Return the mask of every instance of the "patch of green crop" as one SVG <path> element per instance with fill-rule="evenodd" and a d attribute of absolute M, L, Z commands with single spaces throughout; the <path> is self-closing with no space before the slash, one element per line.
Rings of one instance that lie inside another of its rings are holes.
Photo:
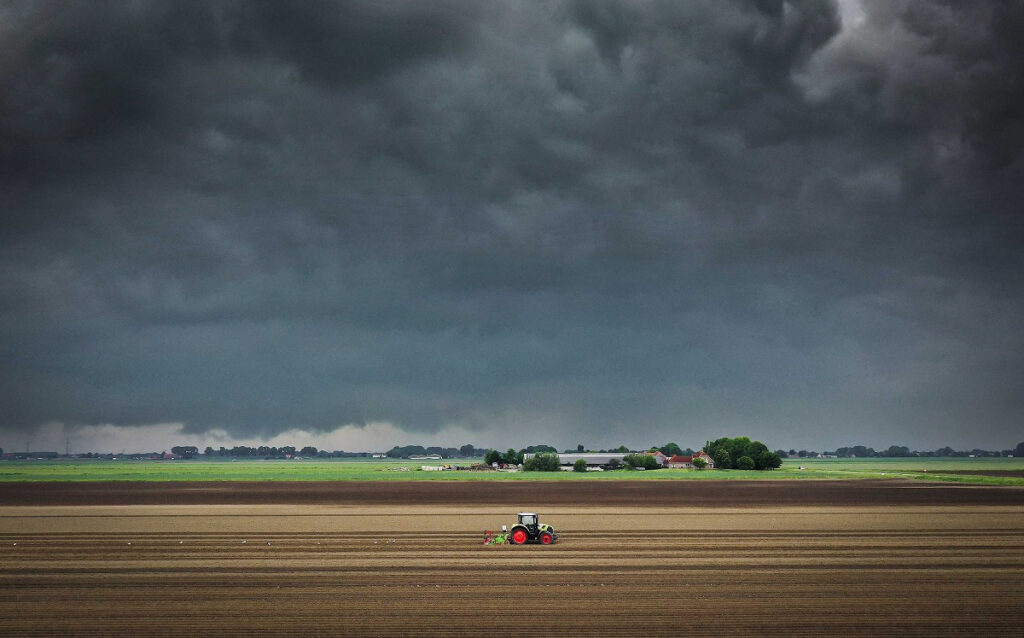
<path fill-rule="evenodd" d="M 1020 471 L 1024 470 L 1024 459 L 1012 458 L 973 458 L 957 457 L 953 458 L 941 457 L 909 457 L 905 458 L 866 458 L 834 459 L 784 459 L 784 467 L 794 467 L 803 466 L 810 470 L 834 470 L 846 472 L 869 471 L 877 471 L 881 472 L 892 471 L 927 472 L 940 471 L 982 471 L 1001 470 Z"/>

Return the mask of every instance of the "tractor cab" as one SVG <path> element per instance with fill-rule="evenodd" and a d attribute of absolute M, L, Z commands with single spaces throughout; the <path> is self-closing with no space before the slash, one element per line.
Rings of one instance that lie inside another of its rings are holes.
<path fill-rule="evenodd" d="M 537 513 L 519 512 L 517 522 L 512 528 L 509 538 L 511 544 L 540 543 L 545 545 L 553 543 L 558 537 L 552 526 L 540 523 Z"/>

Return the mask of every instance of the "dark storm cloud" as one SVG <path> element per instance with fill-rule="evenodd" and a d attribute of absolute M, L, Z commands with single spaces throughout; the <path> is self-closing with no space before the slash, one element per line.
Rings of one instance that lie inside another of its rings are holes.
<path fill-rule="evenodd" d="M 781 446 L 906 443 L 1004 446 L 1019 439 L 1022 379 L 1020 222 L 1022 49 L 1016 34 L 1024 12 L 1018 2 L 734 2 L 678 3 L 167 3 L 35 4 L 0 9 L 0 187 L 4 192 L 0 293 L 2 427 L 13 432 L 46 423 L 134 425 L 181 421 L 193 433 L 220 427 L 239 437 L 387 420 L 416 433 L 456 425 L 507 438 L 510 427 L 557 442 L 686 440 L 746 431 Z"/>

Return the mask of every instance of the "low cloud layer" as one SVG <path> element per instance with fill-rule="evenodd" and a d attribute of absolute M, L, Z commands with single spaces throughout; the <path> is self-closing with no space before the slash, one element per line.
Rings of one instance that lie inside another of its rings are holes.
<path fill-rule="evenodd" d="M 266 441 L 296 430 L 326 436 L 343 427 L 389 422 L 410 444 L 450 432 L 471 437 L 442 443 L 632 445 L 750 433 L 774 446 L 888 445 L 1008 447 L 1021 439 L 1024 399 L 1021 202 L 1024 92 L 1024 10 L 1018 2 L 713 2 L 589 3 L 362 2 L 36 3 L 0 7 L 0 406 L 0 446 L 15 448 L 40 427 L 182 425 L 181 435 Z"/>

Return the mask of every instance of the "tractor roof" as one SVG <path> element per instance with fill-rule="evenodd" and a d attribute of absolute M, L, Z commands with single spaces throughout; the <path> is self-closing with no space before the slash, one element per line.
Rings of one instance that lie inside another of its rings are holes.
<path fill-rule="evenodd" d="M 535 513 L 527 512 L 521 512 L 517 515 L 522 516 L 536 516 L 536 514 Z"/>

